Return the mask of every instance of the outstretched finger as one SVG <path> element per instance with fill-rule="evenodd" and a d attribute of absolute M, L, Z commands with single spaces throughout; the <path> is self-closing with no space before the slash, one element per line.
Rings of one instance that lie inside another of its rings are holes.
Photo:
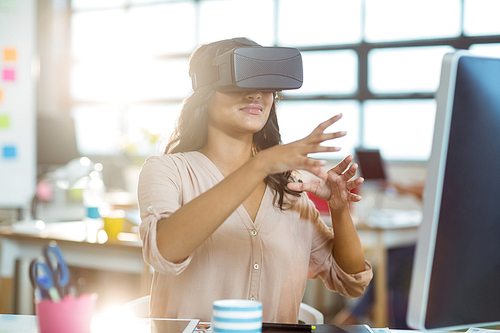
<path fill-rule="evenodd" d="M 361 185 L 364 182 L 364 178 L 360 177 L 348 182 L 347 183 L 347 190 L 350 191 Z"/>
<path fill-rule="evenodd" d="M 311 134 L 316 133 L 322 133 L 330 126 L 342 118 L 342 113 L 339 113 L 333 117 L 321 123 L 315 128 Z"/>
<path fill-rule="evenodd" d="M 352 165 L 348 167 L 348 169 L 344 172 L 342 176 L 345 181 L 348 181 L 355 176 L 358 166 L 356 163 L 353 163 Z"/>
<path fill-rule="evenodd" d="M 318 183 L 306 183 L 294 182 L 290 182 L 292 183 L 288 183 L 287 186 L 290 190 L 297 191 L 305 191 L 310 192 L 314 194 L 316 192 L 317 186 Z"/>
<path fill-rule="evenodd" d="M 362 197 L 361 196 L 357 194 L 349 193 L 348 198 L 349 201 L 353 202 L 357 202 L 361 201 Z"/>
<path fill-rule="evenodd" d="M 327 163 L 327 161 L 323 160 L 318 160 L 307 157 L 304 157 L 300 164 L 302 165 L 296 168 L 306 171 L 321 179 L 325 179 L 328 177 L 327 173 L 323 168 Z"/>
<path fill-rule="evenodd" d="M 343 137 L 347 135 L 347 132 L 345 131 L 337 131 L 339 132 L 328 133 L 324 133 L 319 136 L 318 139 L 319 142 L 322 142 L 339 138 Z"/>
<path fill-rule="evenodd" d="M 339 163 L 330 170 L 340 175 L 344 173 L 353 159 L 353 157 L 352 155 L 348 155 Z"/>

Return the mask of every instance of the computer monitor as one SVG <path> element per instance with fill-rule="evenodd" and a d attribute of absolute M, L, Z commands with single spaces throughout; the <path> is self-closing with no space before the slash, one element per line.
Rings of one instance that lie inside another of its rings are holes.
<path fill-rule="evenodd" d="M 51 168 L 64 165 L 73 159 L 81 156 L 78 150 L 76 141 L 74 121 L 70 115 L 61 114 L 56 116 L 44 115 L 38 115 L 37 120 L 37 162 L 39 174 L 49 171 Z"/>
<path fill-rule="evenodd" d="M 407 320 L 409 326 L 416 329 L 457 329 L 500 324 L 500 86 L 500 59 L 476 56 L 465 50 L 445 55 L 443 61 L 440 85 L 436 95 L 437 109 L 432 152 L 429 161 L 423 207 L 423 220 L 419 231 L 412 273 Z"/>
<path fill-rule="evenodd" d="M 370 149 L 358 147 L 359 148 L 355 148 L 355 156 L 357 160 L 361 174 L 365 180 L 383 181 L 387 180 L 384 162 L 379 149 Z"/>

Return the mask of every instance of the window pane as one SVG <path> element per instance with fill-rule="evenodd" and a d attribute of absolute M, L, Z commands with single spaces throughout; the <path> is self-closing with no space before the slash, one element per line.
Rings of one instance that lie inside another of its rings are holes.
<path fill-rule="evenodd" d="M 464 34 L 469 36 L 474 35 L 489 35 L 500 34 L 500 20 L 498 16 L 500 12 L 500 1 L 496 0 L 465 0 L 464 5 Z"/>
<path fill-rule="evenodd" d="M 459 36 L 461 31 L 461 0 L 442 0 L 438 1 L 432 0 L 405 1 L 397 0 L 366 0 L 365 40 L 369 42 L 379 42 L 388 41 L 409 40 Z"/>
<path fill-rule="evenodd" d="M 368 85 L 370 90 L 374 93 L 427 92 L 435 92 L 438 87 L 442 60 L 445 53 L 455 50 L 449 46 L 433 46 L 431 47 L 395 48 L 387 49 L 375 49 L 371 51 L 368 56 Z"/>
<path fill-rule="evenodd" d="M 340 159 L 344 157 L 348 154 L 353 154 L 354 149 L 359 143 L 359 102 L 351 100 L 347 101 L 281 101 L 278 105 L 278 119 L 283 143 L 289 143 L 303 138 L 310 134 L 320 123 L 330 118 L 339 113 L 343 114 L 341 120 L 331 126 L 326 132 L 347 131 L 347 136 L 327 142 L 323 145 L 340 147 L 343 149 L 339 152 L 327 153 L 317 153 L 310 155 L 313 157 L 327 159 Z"/>
<path fill-rule="evenodd" d="M 157 104 L 135 105 L 130 107 L 127 119 L 127 133 L 126 137 L 128 153 L 141 156 L 146 156 L 152 154 L 161 154 L 166 144 L 165 140 L 168 139 L 173 132 L 181 107 L 181 103 L 173 103 L 171 104 Z"/>
<path fill-rule="evenodd" d="M 304 95 L 308 94 L 312 95 L 331 94 L 352 94 L 356 92 L 357 88 L 358 62 L 357 53 L 351 50 L 345 50 L 341 51 L 314 51 L 302 52 L 304 73 L 304 79 L 303 86 L 297 90 L 284 91 L 284 94 L 295 95 Z"/>
<path fill-rule="evenodd" d="M 71 94 L 74 100 L 109 101 L 118 101 L 127 98 L 127 93 L 123 90 L 125 86 L 124 82 L 125 78 L 123 66 L 117 63 L 104 62 L 93 62 L 90 61 L 78 64 L 73 67 L 71 75 Z"/>
<path fill-rule="evenodd" d="M 74 107 L 71 111 L 73 117 L 75 121 L 75 131 L 78 150 L 83 155 L 115 155 L 119 152 L 120 142 L 122 137 L 119 125 L 120 109 L 108 105 L 80 105 Z"/>
<path fill-rule="evenodd" d="M 219 0 L 206 1 L 200 1 L 200 12 L 199 29 L 200 43 L 206 43 L 228 38 L 241 37 L 247 37 L 258 43 L 266 46 L 274 44 L 274 22 L 275 18 L 274 11 L 274 0 L 241 0 L 237 1 Z"/>
<path fill-rule="evenodd" d="M 100 59 L 104 58 L 113 59 L 120 59 L 124 54 L 128 54 L 125 48 L 128 36 L 124 32 L 126 29 L 126 17 L 125 10 L 119 10 L 110 10 L 76 13 L 72 15 L 71 28 L 71 46 L 73 56 L 77 59 Z"/>
<path fill-rule="evenodd" d="M 102 62 L 94 62 L 88 61 L 74 66 L 71 78 L 71 87 L 72 97 L 77 100 L 107 101 L 120 103 L 140 100 L 174 98 L 184 98 L 188 96 L 191 90 L 191 83 L 188 74 L 188 59 L 180 58 L 169 60 L 154 60 L 138 62 L 131 65 L 128 61 Z"/>
<path fill-rule="evenodd" d="M 475 44 L 470 46 L 469 50 L 474 53 L 481 55 L 493 57 L 500 57 L 500 43 L 496 43 L 494 44 Z"/>
<path fill-rule="evenodd" d="M 71 5 L 73 9 L 81 9 L 102 8 L 108 8 L 112 7 L 121 6 L 125 4 L 125 0 L 72 0 Z"/>
<path fill-rule="evenodd" d="M 194 2 L 185 2 L 160 5 L 133 7 L 129 13 L 128 37 L 133 53 L 152 56 L 164 54 L 179 53 L 191 53 L 195 47 L 195 11 Z"/>
<path fill-rule="evenodd" d="M 124 82 L 124 90 L 128 91 L 128 95 L 131 100 L 149 100 L 169 98 L 185 99 L 191 92 L 191 80 L 188 74 L 188 58 L 177 58 L 179 59 L 145 61 L 139 64 L 136 64 L 128 69 L 131 72 L 126 75 L 128 76 Z"/>
<path fill-rule="evenodd" d="M 281 0 L 279 4 L 278 12 L 280 16 L 278 22 L 278 44 L 298 46 L 335 44 L 356 43 L 361 41 L 361 0 L 340 1 L 328 0 L 310 0 L 306 1 L 300 0 Z"/>
<path fill-rule="evenodd" d="M 175 1 L 179 1 L 177 0 L 128 0 L 133 4 L 137 4 L 152 3 L 164 2 Z"/>
<path fill-rule="evenodd" d="M 379 148 L 384 157 L 388 159 L 403 160 L 427 160 L 430 155 L 433 135 L 436 105 L 435 100 L 407 100 L 393 101 L 386 100 L 382 101 L 368 101 L 364 103 L 364 146 L 368 148 Z"/>

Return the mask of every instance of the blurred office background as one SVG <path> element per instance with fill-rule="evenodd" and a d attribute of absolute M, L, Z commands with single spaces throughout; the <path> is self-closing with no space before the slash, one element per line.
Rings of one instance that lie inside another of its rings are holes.
<path fill-rule="evenodd" d="M 39 0 L 33 1 L 36 48 L 33 55 L 36 90 L 36 118 L 38 122 L 38 163 L 36 169 L 37 179 L 77 157 L 87 157 L 93 162 L 102 164 L 102 176 L 108 192 L 119 193 L 118 203 L 133 210 L 135 205 L 135 188 L 139 169 L 147 155 L 161 153 L 164 141 L 172 131 L 183 100 L 191 91 L 188 64 L 189 55 L 200 44 L 226 38 L 246 36 L 265 46 L 291 46 L 301 49 L 304 65 L 304 86 L 296 91 L 285 91 L 279 105 L 279 122 L 284 144 L 304 137 L 320 122 L 342 111 L 344 117 L 333 130 L 347 130 L 348 135 L 334 143 L 342 146 L 342 151 L 325 156 L 332 165 L 358 147 L 379 149 L 386 165 L 389 180 L 405 184 L 421 183 L 425 181 L 426 164 L 430 155 L 436 104 L 433 96 L 438 86 L 443 54 L 459 49 L 469 49 L 475 52 L 500 57 L 500 2 L 496 0 L 354 0 L 347 1 L 313 0 Z M 414 196 L 397 195 L 367 188 L 367 200 L 361 205 L 413 210 L 421 210 L 421 202 Z M 324 296 L 320 286 L 312 285 L 308 301 L 323 311 L 328 321 L 349 301 L 330 295 Z M 0 0 L 0 15 L 14 15 L 23 1 Z M 0 220 L 23 219 L 27 214 L 10 207 L 0 208 Z M 59 147 L 55 152 L 52 144 L 44 142 L 50 135 Z M 131 285 L 138 283 L 139 279 L 130 277 Z M 131 289 L 124 282 L 123 289 Z"/>

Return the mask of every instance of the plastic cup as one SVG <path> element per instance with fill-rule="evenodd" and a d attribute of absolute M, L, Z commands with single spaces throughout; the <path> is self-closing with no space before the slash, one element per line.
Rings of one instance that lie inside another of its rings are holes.
<path fill-rule="evenodd" d="M 213 302 L 212 323 L 212 328 L 215 333 L 222 332 L 259 333 L 262 332 L 262 303 L 257 301 L 247 300 L 230 299 L 226 300 L 218 300 Z"/>
<path fill-rule="evenodd" d="M 40 333 L 89 333 L 95 302 L 97 298 L 97 294 L 83 294 L 78 297 L 67 296 L 62 300 L 58 302 L 53 302 L 49 300 L 43 300 L 35 304 L 37 319 Z"/>
<path fill-rule="evenodd" d="M 123 231 L 124 219 L 124 213 L 120 211 L 109 212 L 111 213 L 107 216 L 104 216 L 103 219 L 104 223 L 104 227 L 103 228 L 106 233 L 108 237 L 108 240 L 110 240 L 114 241 L 118 239 L 118 234 Z"/>

